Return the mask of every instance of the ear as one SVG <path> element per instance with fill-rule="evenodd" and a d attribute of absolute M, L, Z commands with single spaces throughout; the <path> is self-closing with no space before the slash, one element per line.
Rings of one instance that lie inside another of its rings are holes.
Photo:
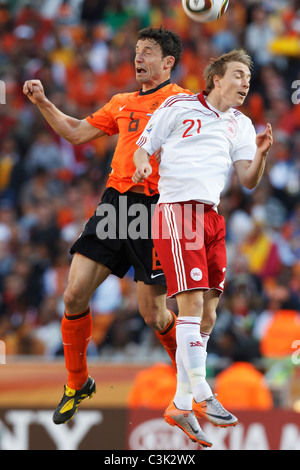
<path fill-rule="evenodd" d="M 218 88 L 221 86 L 221 77 L 217 75 L 216 74 L 213 78 L 214 85 L 217 89 Z"/>
<path fill-rule="evenodd" d="M 164 59 L 164 64 L 165 68 L 169 69 L 173 69 L 171 68 L 173 67 L 175 62 L 175 58 L 172 56 L 166 56 Z"/>

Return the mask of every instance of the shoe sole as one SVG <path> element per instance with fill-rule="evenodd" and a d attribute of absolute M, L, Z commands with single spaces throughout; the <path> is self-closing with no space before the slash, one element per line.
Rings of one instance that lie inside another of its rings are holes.
<path fill-rule="evenodd" d="M 195 416 L 199 419 L 203 418 L 210 422 L 213 426 L 217 427 L 221 427 L 225 428 L 228 427 L 233 427 L 237 425 L 239 421 L 237 420 L 236 422 L 228 424 L 217 424 L 212 421 L 204 414 L 200 413 L 194 409 L 193 411 L 194 411 Z"/>
<path fill-rule="evenodd" d="M 178 427 L 188 436 L 191 441 L 199 444 L 203 447 L 212 447 L 212 444 L 208 442 L 199 440 L 197 439 L 186 430 L 180 425 L 171 417 L 167 415 L 165 415 L 164 418 L 166 423 L 174 427 Z"/>

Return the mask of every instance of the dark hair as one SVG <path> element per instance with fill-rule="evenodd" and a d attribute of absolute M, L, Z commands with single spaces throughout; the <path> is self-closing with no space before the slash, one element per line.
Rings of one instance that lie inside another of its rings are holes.
<path fill-rule="evenodd" d="M 162 26 L 159 28 L 154 28 L 150 27 L 142 29 L 138 33 L 138 40 L 143 40 L 147 39 L 151 40 L 160 45 L 162 52 L 163 58 L 167 56 L 173 56 L 175 60 L 172 71 L 175 69 L 181 58 L 182 52 L 183 50 L 182 41 L 179 35 L 172 31 L 163 29 Z"/>

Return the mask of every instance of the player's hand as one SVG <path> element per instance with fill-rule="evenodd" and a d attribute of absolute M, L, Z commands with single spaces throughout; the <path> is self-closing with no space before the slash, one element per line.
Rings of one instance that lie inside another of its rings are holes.
<path fill-rule="evenodd" d="M 136 183 L 140 183 L 142 182 L 150 176 L 152 172 L 152 168 L 150 164 L 148 163 L 143 163 L 137 168 L 132 178 L 133 182 Z"/>
<path fill-rule="evenodd" d="M 40 104 L 45 101 L 46 97 L 45 96 L 44 89 L 40 80 L 29 80 L 24 83 L 23 88 L 23 93 L 29 98 L 31 102 L 37 105 Z"/>
<path fill-rule="evenodd" d="M 269 150 L 273 143 L 273 137 L 272 128 L 270 123 L 268 123 L 266 128 L 264 132 L 262 133 L 257 134 L 256 141 L 257 148 L 262 154 L 266 154 Z"/>

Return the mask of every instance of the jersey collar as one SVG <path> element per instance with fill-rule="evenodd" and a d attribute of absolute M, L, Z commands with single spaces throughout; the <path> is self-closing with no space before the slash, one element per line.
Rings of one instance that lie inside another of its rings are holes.
<path fill-rule="evenodd" d="M 145 92 L 142 91 L 142 89 L 140 90 L 139 95 L 142 96 L 151 94 L 157 91 L 165 86 L 170 84 L 171 82 L 171 80 L 169 79 L 159 85 L 155 88 L 147 91 Z"/>
<path fill-rule="evenodd" d="M 218 113 L 213 109 L 210 108 L 205 98 L 206 94 L 203 92 L 202 92 L 198 94 L 197 97 L 200 103 L 205 107 L 211 111 L 216 114 L 217 117 L 220 117 Z"/>

